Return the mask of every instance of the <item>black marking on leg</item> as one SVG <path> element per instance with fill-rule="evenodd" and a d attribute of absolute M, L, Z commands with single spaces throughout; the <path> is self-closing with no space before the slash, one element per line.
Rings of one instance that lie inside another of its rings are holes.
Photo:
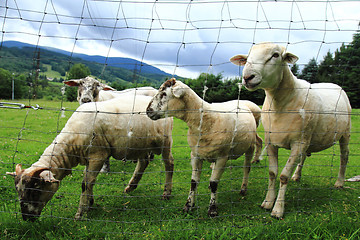
<path fill-rule="evenodd" d="M 82 192 L 83 194 L 86 190 L 86 186 L 85 182 L 82 182 Z"/>
<path fill-rule="evenodd" d="M 210 183 L 209 187 L 212 193 L 216 193 L 218 185 L 218 182 L 212 181 L 210 181 Z"/>
<path fill-rule="evenodd" d="M 288 182 L 288 177 L 287 177 L 283 175 L 282 176 L 281 174 L 280 179 L 281 184 L 287 184 Z"/>
<path fill-rule="evenodd" d="M 192 179 L 191 182 L 191 191 L 195 191 L 197 187 L 197 182 L 196 181 Z"/>

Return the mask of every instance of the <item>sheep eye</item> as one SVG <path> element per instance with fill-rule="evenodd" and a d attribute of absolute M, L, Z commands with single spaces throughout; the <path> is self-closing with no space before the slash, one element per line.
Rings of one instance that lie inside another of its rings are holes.
<path fill-rule="evenodd" d="M 277 53 L 275 53 L 271 56 L 274 58 L 278 58 L 279 56 L 279 54 Z"/>

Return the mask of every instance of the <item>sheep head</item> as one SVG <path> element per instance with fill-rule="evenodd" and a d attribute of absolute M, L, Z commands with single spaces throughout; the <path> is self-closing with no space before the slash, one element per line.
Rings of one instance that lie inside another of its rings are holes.
<path fill-rule="evenodd" d="M 28 169 L 22 169 L 21 164 L 17 164 L 16 167 L 15 172 L 11 173 L 7 172 L 7 175 L 13 176 L 15 180 L 15 187 L 18 193 L 21 208 L 22 216 L 24 220 L 35 221 L 40 215 L 42 210 L 46 204 L 53 196 L 58 189 L 60 181 L 54 178 L 52 173 L 49 168 L 37 167 L 32 167 Z"/>
<path fill-rule="evenodd" d="M 175 77 L 164 82 L 159 89 L 157 93 L 150 102 L 147 108 L 147 114 L 150 119 L 155 120 L 166 117 L 166 112 L 170 116 L 174 116 L 179 117 L 178 115 L 182 112 L 178 110 L 183 110 L 185 106 L 181 99 L 185 94 L 187 86 L 181 82 L 176 80 Z"/>
<path fill-rule="evenodd" d="M 283 74 L 284 68 L 288 68 L 287 64 L 289 63 L 294 64 L 298 59 L 298 57 L 291 53 L 287 52 L 285 48 L 276 44 L 268 43 L 261 43 L 253 46 L 250 50 L 248 55 L 236 55 L 229 60 L 236 65 L 244 66 L 242 83 L 248 90 L 252 91 L 256 90 L 260 88 L 265 89 L 272 89 L 276 88 L 281 80 Z"/>
<path fill-rule="evenodd" d="M 74 79 L 66 81 L 63 82 L 69 86 L 74 86 L 78 87 L 78 94 L 77 99 L 80 105 L 84 103 L 90 102 L 94 102 L 98 101 L 99 95 L 99 91 L 102 90 L 106 90 L 104 91 L 110 90 L 114 91 L 115 89 L 105 84 L 101 83 L 97 80 L 93 78 L 88 76 L 88 77 L 80 79 Z"/>

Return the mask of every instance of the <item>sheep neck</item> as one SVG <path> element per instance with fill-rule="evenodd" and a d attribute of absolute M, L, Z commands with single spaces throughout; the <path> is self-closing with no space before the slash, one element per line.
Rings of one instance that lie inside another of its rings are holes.
<path fill-rule="evenodd" d="M 291 103 L 296 96 L 295 91 L 296 93 L 296 78 L 291 72 L 288 66 L 285 66 L 282 74 L 281 79 L 277 87 L 275 88 L 265 89 L 266 97 L 266 101 L 264 102 L 270 105 L 266 107 L 270 107 L 274 110 L 280 110 L 284 108 L 287 104 Z"/>
<path fill-rule="evenodd" d="M 208 103 L 199 97 L 196 93 L 191 90 L 189 90 L 190 95 L 189 93 L 184 96 L 185 110 L 183 116 L 181 119 L 186 122 L 188 126 L 192 133 L 196 133 L 200 131 L 201 126 L 202 122 L 203 121 L 209 117 L 208 115 L 209 115 L 208 111 L 210 107 L 209 103 Z"/>
<path fill-rule="evenodd" d="M 79 161 L 75 159 L 77 155 L 79 155 L 77 147 L 73 145 L 65 144 L 58 143 L 54 141 L 51 145 L 47 147 L 42 155 L 38 161 L 32 164 L 32 167 L 43 167 L 50 168 L 50 170 L 54 175 L 57 180 L 62 180 L 66 176 L 71 173 L 71 169 L 77 165 L 78 165 Z"/>

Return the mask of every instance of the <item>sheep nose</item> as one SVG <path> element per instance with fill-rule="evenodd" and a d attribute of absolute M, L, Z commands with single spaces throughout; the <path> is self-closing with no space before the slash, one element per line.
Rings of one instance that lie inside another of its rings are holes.
<path fill-rule="evenodd" d="M 149 117 L 153 112 L 153 109 L 151 107 L 147 107 L 146 112 Z"/>
<path fill-rule="evenodd" d="M 82 101 L 82 103 L 86 103 L 91 102 L 91 99 L 89 98 L 84 98 L 80 101 Z"/>
<path fill-rule="evenodd" d="M 246 83 L 247 83 L 252 80 L 255 76 L 256 75 L 251 75 L 249 76 L 244 76 L 243 78 L 245 82 Z"/>

